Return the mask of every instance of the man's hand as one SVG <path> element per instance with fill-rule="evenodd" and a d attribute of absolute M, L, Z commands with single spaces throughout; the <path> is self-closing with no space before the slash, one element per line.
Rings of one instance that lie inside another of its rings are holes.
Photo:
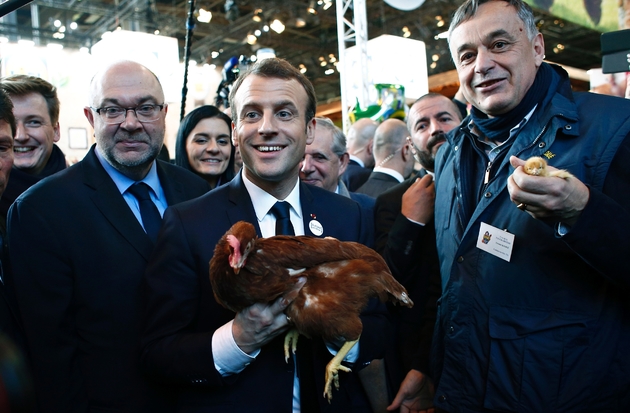
<path fill-rule="evenodd" d="M 243 352 L 250 354 L 266 344 L 274 338 L 288 329 L 288 322 L 287 317 L 284 312 L 290 301 L 284 297 L 280 297 L 272 303 L 268 304 L 258 303 L 242 310 L 236 314 L 232 328 L 232 332 L 235 342 Z"/>
<path fill-rule="evenodd" d="M 420 179 L 417 179 L 407 190 L 403 195 L 401 213 L 407 218 L 415 222 L 426 224 L 433 218 L 435 201 L 435 186 L 432 176 L 428 174 Z"/>
<path fill-rule="evenodd" d="M 590 195 L 589 190 L 580 180 L 574 177 L 567 178 L 531 176 L 525 173 L 522 167 L 526 162 L 514 156 L 510 156 L 510 164 L 516 168 L 514 172 L 508 179 L 507 185 L 511 200 L 522 209 L 537 219 L 556 219 L 570 226 L 576 222 L 587 203 Z M 548 166 L 549 170 L 557 170 L 554 167 Z"/>
<path fill-rule="evenodd" d="M 419 371 L 411 369 L 403 381 L 397 394 L 391 405 L 387 407 L 387 411 L 393 411 L 400 408 L 400 413 L 434 413 L 435 411 L 433 404 L 434 391 L 434 386 L 431 379 Z"/>

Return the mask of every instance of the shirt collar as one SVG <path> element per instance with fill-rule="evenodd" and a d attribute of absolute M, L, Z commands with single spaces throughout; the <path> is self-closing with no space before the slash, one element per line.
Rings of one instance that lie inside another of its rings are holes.
<path fill-rule="evenodd" d="M 393 177 L 399 181 L 397 182 L 402 182 L 405 178 L 397 171 L 389 168 L 381 167 L 375 167 L 372 172 L 379 172 L 384 173 Z"/>
<path fill-rule="evenodd" d="M 365 168 L 365 165 L 363 161 L 359 158 L 353 155 L 349 154 L 349 159 L 354 161 L 360 165 L 360 166 Z"/>
<path fill-rule="evenodd" d="M 281 201 L 288 202 L 298 217 L 302 220 L 302 213 L 300 201 L 300 192 L 299 177 L 296 178 L 294 187 L 288 196 L 283 200 L 279 200 L 256 185 L 252 181 L 247 178 L 244 170 L 242 170 L 241 175 L 244 185 L 250 196 L 258 221 L 261 222 L 276 202 Z"/>

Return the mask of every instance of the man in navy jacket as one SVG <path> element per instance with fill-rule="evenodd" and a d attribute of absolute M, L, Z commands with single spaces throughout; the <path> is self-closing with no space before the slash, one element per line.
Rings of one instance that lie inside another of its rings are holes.
<path fill-rule="evenodd" d="M 630 182 L 628 170 L 630 159 L 630 102 L 623 99 L 587 93 L 572 93 L 566 71 L 543 62 L 545 50 L 542 35 L 538 32 L 531 9 L 520 0 L 498 1 L 468 0 L 456 11 L 449 32 L 449 45 L 467 101 L 474 105 L 470 116 L 448 136 L 448 141 L 439 151 L 436 166 L 436 192 L 435 221 L 443 291 L 439 305 L 433 351 L 437 407 L 449 412 L 519 411 L 540 412 L 610 411 L 625 412 L 630 411 L 630 353 L 625 349 L 630 341 L 630 274 L 623 260 L 630 250 Z M 567 169 L 573 176 L 566 178 L 527 175 L 523 169 L 524 161 L 532 156 L 546 157 L 550 170 Z"/>

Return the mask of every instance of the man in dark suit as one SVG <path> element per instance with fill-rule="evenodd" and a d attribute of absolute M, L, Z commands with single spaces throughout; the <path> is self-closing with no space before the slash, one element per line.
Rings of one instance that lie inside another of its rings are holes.
<path fill-rule="evenodd" d="M 415 305 L 410 309 L 396 308 L 398 353 L 405 378 L 393 406 L 397 409 L 402 402 L 407 406 L 413 405 L 419 410 L 432 408 L 433 389 L 428 374 L 430 346 L 437 312 L 436 302 L 442 292 L 433 215 L 434 210 L 435 190 L 432 176 L 437 150 L 446 140 L 446 133 L 460 124 L 461 118 L 459 109 L 449 98 L 436 93 L 430 93 L 419 98 L 411 107 L 407 119 L 408 130 L 411 131 L 410 144 L 415 157 L 423 168 L 416 174 L 377 197 L 375 210 L 376 250 L 383 255 L 393 274 L 407 289 Z"/>
<path fill-rule="evenodd" d="M 284 60 L 271 58 L 258 62 L 236 81 L 230 96 L 233 119 L 233 141 L 241 150 L 243 169 L 230 183 L 198 199 L 168 209 L 153 259 L 146 273 L 146 317 L 142 363 L 149 373 L 179 388 L 178 412 L 272 412 L 276 413 L 329 411 L 334 412 L 369 412 L 370 407 L 356 373 L 373 359 L 382 357 L 384 345 L 383 333 L 389 326 L 382 306 L 371 307 L 362 317 L 363 332 L 348 361 L 354 363 L 353 372 L 340 375 L 341 391 L 334 391 L 331 405 L 323 398 L 324 366 L 332 356 L 321 338 L 307 339 L 301 336 L 296 353 L 297 369 L 292 358 L 285 362 L 283 352 L 284 334 L 289 326 L 284 310 L 289 303 L 283 296 L 271 303 L 258 303 L 235 314 L 216 304 L 209 280 L 209 265 L 216 243 L 232 225 L 241 220 L 254 224 L 260 237 L 276 235 L 276 216 L 271 210 L 282 205 L 287 207 L 295 234 L 365 242 L 365 235 L 361 229 L 361 210 L 356 202 L 320 188 L 301 183 L 298 176 L 306 145 L 312 142 L 316 104 L 313 87 L 301 73 Z"/>
<path fill-rule="evenodd" d="M 366 245 L 373 248 L 374 234 L 374 212 L 375 198 L 362 194 L 350 192 L 342 181 L 341 177 L 348 165 L 348 154 L 346 150 L 346 139 L 343 131 L 339 128 L 328 118 L 316 117 L 315 122 L 314 138 L 312 143 L 307 145 L 305 154 L 300 171 L 300 179 L 305 183 L 316 186 L 352 199 L 360 205 L 363 211 L 365 230 L 369 235 L 370 242 Z"/>
<path fill-rule="evenodd" d="M 349 129 L 347 139 L 347 151 L 349 155 L 349 161 L 346 169 L 342 176 L 342 180 L 349 191 L 354 192 L 368 180 L 374 166 L 373 144 L 374 134 L 377 127 L 378 123 L 368 118 L 363 118 L 356 121 Z"/>
<path fill-rule="evenodd" d="M 160 212 L 168 206 L 199 196 L 209 190 L 205 181 L 178 167 L 155 160 L 163 144 L 167 108 L 162 88 L 156 76 L 145 67 L 134 62 L 125 61 L 115 63 L 98 72 L 92 80 L 89 91 L 89 106 L 83 110 L 95 133 L 96 143 L 81 162 L 36 184 L 19 197 L 9 211 L 8 226 L 10 254 L 17 296 L 33 367 L 40 412 L 146 412 L 169 411 L 156 387 L 143 377 L 139 370 L 140 313 L 140 283 L 153 248 L 152 229 L 160 225 Z M 132 193 L 138 185 L 145 188 L 149 199 L 139 200 Z M 145 207 L 146 200 L 158 217 L 152 221 Z"/>
<path fill-rule="evenodd" d="M 376 197 L 386 190 L 397 184 L 401 183 L 413 171 L 414 161 L 410 146 L 407 141 L 409 134 L 407 127 L 404 122 L 398 119 L 386 119 L 376 130 L 374 140 L 374 146 L 373 150 L 376 166 L 368 179 L 356 192 Z"/>

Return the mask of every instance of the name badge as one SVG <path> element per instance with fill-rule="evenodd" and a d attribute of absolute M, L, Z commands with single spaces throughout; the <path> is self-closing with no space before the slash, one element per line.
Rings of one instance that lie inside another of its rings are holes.
<path fill-rule="evenodd" d="M 476 247 L 508 262 L 510 262 L 510 260 L 513 248 L 515 235 L 482 222 L 480 228 L 480 230 Z"/>

